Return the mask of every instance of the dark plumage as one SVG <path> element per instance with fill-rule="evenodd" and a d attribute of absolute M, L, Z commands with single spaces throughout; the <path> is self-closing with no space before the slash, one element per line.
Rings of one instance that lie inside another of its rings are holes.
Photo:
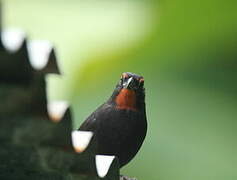
<path fill-rule="evenodd" d="M 136 154 L 140 148 L 143 142 L 146 135 L 147 127 L 146 115 L 145 106 L 145 98 L 144 81 L 143 77 L 132 73 L 122 73 L 122 76 L 113 93 L 109 100 L 103 104 L 94 112 L 89 116 L 81 126 L 78 130 L 91 131 L 94 133 L 94 137 L 98 143 L 97 154 L 108 155 L 114 155 L 118 157 L 119 161 L 121 167 L 128 163 Z"/>

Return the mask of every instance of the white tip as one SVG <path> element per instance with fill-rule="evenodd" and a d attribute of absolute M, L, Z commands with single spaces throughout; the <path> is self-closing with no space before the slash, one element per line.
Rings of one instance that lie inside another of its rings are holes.
<path fill-rule="evenodd" d="M 50 102 L 47 104 L 47 108 L 49 116 L 50 117 L 52 121 L 57 122 L 59 122 L 63 117 L 66 111 L 69 106 L 68 102 L 64 101 L 52 101 L 54 102 Z"/>
<path fill-rule="evenodd" d="M 131 82 L 133 78 L 131 77 L 130 77 L 127 82 L 127 83 L 124 84 L 126 85 L 125 88 L 129 88 L 128 87 Z"/>
<path fill-rule="evenodd" d="M 76 152 L 80 153 L 84 151 L 87 147 L 88 146 L 93 135 L 94 134 L 90 131 L 79 131 L 75 130 L 77 131 L 72 131 L 72 143 L 74 148 Z"/>
<path fill-rule="evenodd" d="M 12 29 L 4 29 L 1 34 L 1 40 L 3 45 L 6 50 L 13 53 L 14 52 L 15 52 L 20 49 L 24 41 L 25 37 L 25 33 L 20 29 L 10 28 Z"/>
<path fill-rule="evenodd" d="M 107 174 L 112 163 L 115 157 L 116 156 L 100 155 L 96 155 L 95 160 L 96 158 L 96 165 L 97 173 L 100 178 L 104 178 Z"/>
<path fill-rule="evenodd" d="M 30 62 L 33 68 L 37 70 L 41 70 L 42 69 L 46 66 L 49 59 L 50 54 L 52 50 L 53 46 L 49 41 L 41 40 L 32 40 L 27 42 L 27 48 Z"/>

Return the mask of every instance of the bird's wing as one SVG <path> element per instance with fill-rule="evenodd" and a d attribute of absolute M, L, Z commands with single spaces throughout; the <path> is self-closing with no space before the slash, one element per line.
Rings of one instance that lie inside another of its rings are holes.
<path fill-rule="evenodd" d="M 96 118 L 95 117 L 95 113 L 92 113 L 81 125 L 78 130 L 87 131 L 94 131 L 96 127 L 96 121 L 95 123 Z"/>
<path fill-rule="evenodd" d="M 99 121 L 103 120 L 105 117 L 106 112 L 109 107 L 107 104 L 104 104 L 102 105 L 93 112 L 82 124 L 78 130 L 88 131 L 92 131 L 94 132 L 98 126 Z"/>

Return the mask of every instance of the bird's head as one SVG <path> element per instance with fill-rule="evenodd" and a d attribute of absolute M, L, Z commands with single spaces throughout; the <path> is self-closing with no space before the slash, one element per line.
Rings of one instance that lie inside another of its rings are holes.
<path fill-rule="evenodd" d="M 144 79 L 143 77 L 136 74 L 130 73 L 131 72 L 127 72 L 123 73 L 119 82 L 118 85 L 120 89 L 127 89 L 132 90 L 137 92 L 140 91 L 140 92 L 144 91 Z"/>
<path fill-rule="evenodd" d="M 144 79 L 143 77 L 133 73 L 127 72 L 123 73 L 122 73 L 121 77 L 112 96 L 110 100 L 114 103 L 118 109 L 123 109 L 136 111 L 139 109 L 144 107 L 145 105 L 144 101 L 145 95 L 144 83 Z"/>

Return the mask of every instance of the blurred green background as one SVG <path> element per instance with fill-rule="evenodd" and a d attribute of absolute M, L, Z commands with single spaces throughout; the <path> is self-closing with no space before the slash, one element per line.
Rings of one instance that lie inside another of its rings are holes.
<path fill-rule="evenodd" d="M 136 177 L 140 180 L 231 180 L 237 179 L 237 86 L 237 0 L 231 0 L 222 1 L 216 0 L 201 0 L 197 1 L 179 0 L 141 1 L 129 0 L 125 1 L 117 0 L 108 1 L 50 0 L 4 0 L 3 5 L 3 27 L 20 27 L 26 31 L 30 39 L 47 39 L 53 42 L 56 48 L 63 77 L 52 75 L 47 76 L 49 99 L 67 99 L 72 104 L 76 129 L 93 110 L 110 96 L 122 72 L 128 71 L 140 74 L 145 77 L 147 112 L 149 127 L 147 137 L 141 150 L 134 160 L 122 169 L 122 174 Z"/>

